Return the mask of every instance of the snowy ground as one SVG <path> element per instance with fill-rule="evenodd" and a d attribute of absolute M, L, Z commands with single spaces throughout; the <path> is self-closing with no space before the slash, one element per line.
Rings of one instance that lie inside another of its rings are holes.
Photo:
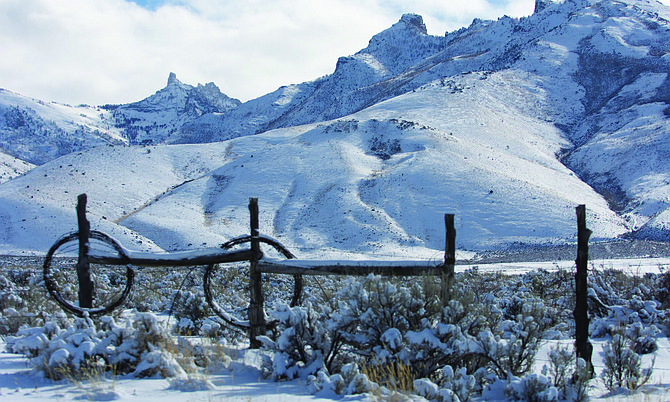
<path fill-rule="evenodd" d="M 139 379 L 129 378 L 104 378 L 87 382 L 55 382 L 29 374 L 26 365 L 26 359 L 19 355 L 0 353 L 0 396 L 3 401 L 62 400 L 127 400 L 152 401 L 315 401 L 332 399 L 319 399 L 309 394 L 304 384 L 299 381 L 285 382 L 276 382 L 261 379 L 251 357 L 244 358 L 245 354 L 243 350 L 238 353 L 241 357 L 234 370 L 207 375 L 207 379 L 213 384 L 214 389 L 195 391 L 189 391 L 182 388 L 171 389 L 170 381 L 162 378 Z M 346 398 L 348 400 L 363 400 L 362 396 Z M 246 353 L 248 357 L 254 353 Z"/>
<path fill-rule="evenodd" d="M 355 401 L 380 400 L 379 396 L 369 394 L 341 396 L 333 394 L 311 394 L 304 379 L 280 382 L 262 378 L 260 352 L 248 349 L 246 345 L 230 347 L 225 353 L 233 359 L 226 367 L 210 373 L 192 375 L 196 383 L 209 385 L 195 390 L 189 389 L 188 384 L 158 377 L 139 379 L 129 376 L 96 378 L 87 381 L 71 380 L 53 381 L 31 371 L 27 359 L 21 355 L 6 353 L 4 339 L 0 344 L 0 395 L 3 401 L 62 400 L 133 400 L 170 402 L 175 401 L 311 401 L 315 402 L 336 400 Z M 591 380 L 589 393 L 591 400 L 615 401 L 670 401 L 670 338 L 660 338 L 656 341 L 659 347 L 655 353 L 643 356 L 642 368 L 648 367 L 654 362 L 652 379 L 632 396 L 623 390 L 619 394 L 608 391 L 601 379 Z M 614 268 L 641 275 L 647 272 L 657 272 L 670 265 L 670 258 L 639 258 L 592 261 L 592 269 L 603 269 Z M 480 269 L 522 273 L 536 269 L 571 268 L 572 261 L 554 263 L 507 263 L 482 265 Z M 572 340 L 544 341 L 538 353 L 534 371 L 539 373 L 547 362 L 550 349 L 558 343 L 570 346 Z M 591 339 L 594 346 L 593 362 L 597 374 L 603 370 L 602 351 L 607 339 Z M 475 400 L 506 400 L 502 392 L 494 390 Z M 424 400 L 415 395 L 398 400 Z M 388 396 L 380 398 L 388 400 Z"/>
<path fill-rule="evenodd" d="M 27 365 L 27 361 L 23 356 L 5 353 L 0 354 L 0 395 L 3 401 L 63 400 L 126 400 L 174 402 L 181 401 L 233 401 L 238 402 L 283 401 L 309 401 L 313 402 L 339 400 L 350 401 L 376 400 L 374 395 L 351 395 L 343 397 L 334 395 L 323 397 L 311 395 L 303 380 L 277 382 L 261 378 L 254 358 L 256 352 L 244 348 L 230 354 L 239 356 L 229 368 L 218 373 L 205 374 L 205 378 L 213 385 L 212 389 L 192 391 L 182 386 L 172 386 L 170 380 L 159 378 L 140 379 L 132 378 L 103 378 L 85 382 L 73 381 L 56 382 L 33 375 Z M 654 373 L 650 382 L 634 395 L 620 394 L 615 396 L 607 390 L 601 380 L 591 381 L 592 387 L 589 394 L 592 400 L 615 401 L 670 401 L 670 339 L 664 338 L 658 341 L 659 349 L 655 354 Z M 537 366 L 538 371 L 548 362 L 547 353 L 558 342 L 569 345 L 570 341 L 547 341 L 538 353 Z M 594 339 L 594 365 L 597 373 L 602 371 L 603 364 L 600 355 L 605 339 Z M 499 393 L 493 393 L 488 400 L 507 400 Z M 643 367 L 649 367 L 652 356 L 644 356 Z M 412 400 L 423 400 L 419 397 L 412 396 Z"/>

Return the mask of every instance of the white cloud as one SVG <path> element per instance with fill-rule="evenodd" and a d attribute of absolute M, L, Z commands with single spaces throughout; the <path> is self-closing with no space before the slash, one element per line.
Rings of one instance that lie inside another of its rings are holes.
<path fill-rule="evenodd" d="M 150 0 L 147 9 L 127 0 L 1 0 L 0 8 L 0 87 L 48 101 L 95 104 L 132 102 L 144 98 L 165 85 L 169 72 L 175 72 L 181 81 L 191 84 L 215 82 L 227 95 L 245 100 L 260 96 L 283 85 L 307 81 L 333 72 L 338 57 L 352 54 L 365 47 L 372 36 L 397 22 L 403 13 L 414 12 L 422 15 L 430 33 L 436 35 L 466 26 L 476 17 L 494 19 L 503 15 L 520 16 L 532 13 L 534 0 L 279 0 Z"/>

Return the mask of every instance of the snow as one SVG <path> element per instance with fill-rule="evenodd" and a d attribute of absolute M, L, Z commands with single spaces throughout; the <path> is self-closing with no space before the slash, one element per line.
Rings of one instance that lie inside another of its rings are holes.
<path fill-rule="evenodd" d="M 623 3 L 607 1 L 552 2 L 542 11 L 523 19 L 474 20 L 471 26 L 442 36 L 427 36 L 418 15 L 406 15 L 388 29 L 374 36 L 367 48 L 339 60 L 333 75 L 286 87 L 241 105 L 221 94 L 213 84 L 195 87 L 182 83 L 171 73 L 167 86 L 139 103 L 103 108 L 45 103 L 2 90 L 0 99 L 14 152 L 43 162 L 61 154 L 110 143 L 170 143 L 223 141 L 191 148 L 139 147 L 88 150 L 41 166 L 4 184 L 0 188 L 0 217 L 9 223 L 0 237 L 0 253 L 41 253 L 48 247 L 47 232 L 56 235 L 72 227 L 72 199 L 80 192 L 89 192 L 92 213 L 100 229 L 116 236 L 125 247 L 167 251 L 213 246 L 247 233 L 246 203 L 250 196 L 261 199 L 262 231 L 280 240 L 303 257 L 316 258 L 314 250 L 361 255 L 430 257 L 440 253 L 442 232 L 440 217 L 445 213 L 456 213 L 459 249 L 466 250 L 494 249 L 517 244 L 553 244 L 574 242 L 573 206 L 586 203 L 594 240 L 615 238 L 624 234 L 659 240 L 670 230 L 667 173 L 667 30 L 668 8 L 659 4 L 633 0 Z M 33 131 L 47 130 L 45 136 L 32 140 L 11 128 L 23 125 L 19 116 L 34 123 Z M 42 145 L 65 135 L 69 141 L 54 154 Z M 11 123 L 14 107 L 23 112 Z M 84 181 L 73 172 L 96 178 Z M 57 170 L 64 162 L 73 169 Z"/>
<path fill-rule="evenodd" d="M 119 131 L 110 126 L 109 120 L 111 116 L 109 112 L 103 109 L 86 105 L 81 105 L 74 107 L 67 105 L 54 102 L 45 102 L 20 95 L 4 89 L 0 89 L 0 105 L 6 107 L 15 107 L 24 108 L 31 111 L 44 119 L 54 123 L 59 127 L 67 131 L 71 131 L 83 126 L 93 131 L 98 130 L 104 131 L 106 136 L 108 136 L 114 141 L 121 143 L 125 142 Z"/>
<path fill-rule="evenodd" d="M 170 371 L 165 362 L 170 360 L 158 349 L 146 354 L 133 375 L 118 376 L 100 375 L 87 379 L 50 380 L 31 369 L 27 359 L 22 355 L 5 352 L 0 353 L 0 395 L 4 401 L 28 401 L 44 399 L 71 400 L 142 400 L 163 402 L 189 400 L 262 401 L 304 401 L 321 402 L 337 400 L 352 401 L 373 401 L 380 392 L 342 396 L 333 391 L 339 387 L 354 387 L 356 381 L 345 381 L 344 377 L 357 378 L 358 367 L 343 368 L 341 374 L 323 377 L 323 373 L 306 382 L 303 377 L 293 380 L 276 381 L 263 377 L 261 368 L 268 352 L 248 349 L 245 344 L 225 346 L 226 354 L 232 358 L 225 365 L 204 373 L 187 373 L 179 368 L 169 378 L 153 375 L 144 378 L 137 373 L 154 371 L 157 364 Z M 626 391 L 615 396 L 617 401 L 663 400 L 670 390 L 670 339 L 661 336 L 656 338 L 658 349 L 654 354 L 642 355 L 642 367 L 649 367 L 654 359 L 653 372 L 650 381 L 632 396 Z M 100 341 L 95 339 L 92 332 L 85 330 L 67 335 L 70 343 L 64 344 L 51 355 L 50 362 L 55 364 L 57 360 L 68 361 L 92 352 Z M 522 393 L 522 382 L 546 380 L 544 366 L 549 365 L 549 355 L 556 346 L 571 347 L 573 340 L 544 340 L 538 351 L 532 374 L 517 382 L 512 381 L 506 392 L 515 389 Z M 609 347 L 606 338 L 591 338 L 594 347 L 593 362 L 597 374 L 604 370 L 603 352 Z M 443 393 L 445 398 L 447 390 L 438 388 L 430 381 L 419 379 L 414 382 L 417 394 L 428 397 Z M 590 400 L 612 400 L 614 394 L 607 390 L 601 380 L 592 380 L 589 392 Z M 20 339 L 20 348 L 36 349 L 48 342 L 38 331 L 34 335 Z M 506 401 L 502 388 L 493 387 L 485 392 L 486 400 L 476 396 L 472 401 L 489 400 Z M 391 348 L 403 340 L 399 330 L 389 329 L 382 336 Z M 414 342 L 441 342 L 428 332 L 415 334 L 408 333 L 407 338 Z M 444 377 L 455 383 L 460 380 L 466 388 L 469 375 L 452 371 Z M 654 264 L 670 262 L 655 260 L 644 262 L 640 259 L 640 265 L 650 269 Z M 602 261 L 604 266 L 618 267 L 625 264 L 615 261 Z M 542 265 L 526 264 L 531 269 L 543 269 Z M 6 339 L 0 342 L 0 349 L 5 350 Z M 361 389 L 373 390 L 370 384 Z M 191 343 L 198 338 L 186 337 Z M 415 394 L 413 401 L 421 400 Z M 557 392 L 554 388 L 545 392 Z M 645 272 L 642 268 L 638 274 Z M 452 384 L 454 390 L 459 388 Z"/>
<path fill-rule="evenodd" d="M 31 163 L 22 160 L 8 155 L 0 151 L 0 184 L 4 183 L 29 171 L 35 167 L 35 165 Z"/>
<path fill-rule="evenodd" d="M 5 401 L 73 400 L 93 400 L 97 401 L 122 400 L 160 401 L 165 402 L 191 400 L 219 400 L 244 402 L 283 401 L 326 402 L 334 399 L 316 397 L 308 392 L 305 386 L 298 381 L 288 382 L 276 382 L 259 378 L 259 374 L 253 366 L 246 366 L 234 371 L 225 371 L 221 373 L 207 375 L 206 379 L 178 380 L 171 380 L 160 378 L 135 379 L 131 378 L 116 378 L 112 379 L 104 377 L 93 380 L 74 383 L 66 381 L 55 382 L 29 374 L 26 369 L 25 359 L 18 355 L 4 353 L 0 355 L 0 397 Z M 359 396 L 344 399 L 349 401 L 364 400 Z M 247 351 L 240 351 L 240 355 L 251 354 Z"/>
<path fill-rule="evenodd" d="M 75 207 L 77 195 L 83 192 L 88 194 L 89 219 L 93 224 L 93 228 L 104 232 L 117 239 L 120 244 L 132 250 L 162 250 L 145 237 L 119 226 L 114 222 L 125 218 L 159 200 L 169 191 L 205 174 L 226 159 L 225 144 L 215 144 L 202 148 L 190 145 L 163 147 L 117 147 L 105 146 L 81 153 L 74 153 L 32 170 L 27 180 L 25 175 L 3 184 L 1 191 L 0 215 L 4 221 L 4 229 L 0 237 L 0 244 L 6 254 L 20 253 L 30 249 L 42 254 L 62 234 L 76 230 L 76 214 Z M 144 174 L 147 180 L 137 180 Z"/>

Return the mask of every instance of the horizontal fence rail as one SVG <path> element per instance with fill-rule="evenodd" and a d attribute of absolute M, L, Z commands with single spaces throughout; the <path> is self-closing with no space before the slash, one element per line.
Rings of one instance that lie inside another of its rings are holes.
<path fill-rule="evenodd" d="M 88 260 L 91 263 L 114 265 L 124 265 L 129 264 L 137 266 L 150 267 L 174 267 L 197 266 L 224 263 L 248 261 L 256 256 L 251 250 L 231 251 L 224 251 L 219 248 L 213 248 L 208 250 L 208 254 L 204 254 L 200 251 L 192 252 L 183 252 L 163 254 L 131 255 L 127 257 L 106 256 L 98 255 L 89 255 Z"/>
<path fill-rule="evenodd" d="M 274 274 L 307 275 L 339 275 L 366 276 L 370 274 L 385 276 L 408 276 L 431 275 L 441 275 L 447 273 L 450 268 L 441 263 L 439 264 L 433 261 L 384 261 L 368 260 L 348 261 L 326 260 L 282 260 L 275 261 L 267 259 L 263 259 L 257 262 L 257 271 Z"/>

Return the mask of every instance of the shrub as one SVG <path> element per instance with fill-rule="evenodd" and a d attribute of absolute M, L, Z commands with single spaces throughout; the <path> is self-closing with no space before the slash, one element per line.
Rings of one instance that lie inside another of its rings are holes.
<path fill-rule="evenodd" d="M 278 306 L 272 317 L 279 320 L 279 334 L 277 339 L 264 338 L 265 345 L 274 352 L 273 371 L 274 378 L 292 378 L 311 374 L 310 384 L 315 392 L 330 389 L 339 394 L 346 387 L 338 376 L 342 368 L 355 361 L 363 366 L 366 378 L 388 390 L 405 391 L 418 387 L 426 391 L 436 385 L 442 400 L 465 400 L 482 391 L 487 383 L 498 378 L 507 379 L 509 375 L 524 375 L 530 370 L 543 333 L 549 322 L 544 304 L 538 299 L 514 300 L 515 308 L 503 302 L 514 299 L 478 293 L 468 286 L 460 287 L 453 295 L 458 298 L 447 302 L 439 299 L 440 287 L 426 283 L 426 278 L 404 281 L 397 279 L 390 280 L 370 276 L 360 279 L 349 279 L 340 284 L 341 288 L 329 296 L 329 302 L 311 296 L 302 307 Z M 502 321 L 503 313 L 508 319 Z"/>
<path fill-rule="evenodd" d="M 524 301 L 521 311 L 515 318 L 515 320 L 506 320 L 501 323 L 501 328 L 507 341 L 498 360 L 501 367 L 513 375 L 518 376 L 527 373 L 531 368 L 535 359 L 535 355 L 545 329 L 545 310 L 541 300 L 531 300 Z M 502 373 L 498 376 L 502 378 Z"/>
<path fill-rule="evenodd" d="M 549 378 L 541 374 L 532 374 L 521 378 L 515 378 L 511 380 L 505 389 L 505 395 L 511 400 L 515 401 L 538 402 L 553 402 L 559 400 L 559 394 L 557 389 L 552 384 Z"/>
<path fill-rule="evenodd" d="M 174 291 L 172 311 L 177 320 L 177 324 L 175 330 L 178 334 L 191 335 L 200 333 L 200 330 L 205 320 L 212 315 L 212 311 L 204 297 L 204 291 L 195 292 L 187 291 Z"/>
<path fill-rule="evenodd" d="M 543 366 L 542 375 L 548 375 L 552 382 L 553 387 L 557 388 L 559 400 L 580 401 L 585 401 L 588 397 L 588 390 L 587 385 L 591 378 L 591 374 L 584 360 L 580 358 L 576 359 L 576 352 L 570 348 L 565 348 L 558 345 L 551 348 L 549 355 L 549 366 Z"/>
<path fill-rule="evenodd" d="M 380 389 L 378 385 L 368 379 L 367 374 L 361 373 L 357 363 L 350 363 L 343 366 L 340 374 L 329 375 L 327 370 L 323 369 L 319 370 L 315 375 L 311 375 L 307 377 L 307 388 L 314 394 L 323 394 L 323 396 L 346 395 L 367 393 L 371 392 L 376 394 L 380 394 Z"/>
<path fill-rule="evenodd" d="M 44 325 L 45 321 L 52 318 L 55 313 L 58 317 L 54 318 L 60 320 L 65 317 L 56 303 L 48 297 L 41 283 L 41 278 L 34 269 L 12 267 L 3 270 L 0 274 L 0 335 L 13 335 L 23 326 L 37 326 Z"/>
<path fill-rule="evenodd" d="M 43 373 L 46 377 L 58 380 L 62 378 L 76 378 L 87 373 L 111 371 L 117 374 L 129 373 L 137 377 L 153 376 L 158 374 L 166 378 L 175 377 L 187 377 L 187 372 L 195 370 L 195 358 L 191 348 L 184 345 L 180 346 L 159 321 L 156 316 L 150 313 L 136 313 L 123 315 L 118 323 L 111 317 L 101 317 L 99 330 L 91 318 L 76 319 L 72 325 L 61 327 L 57 322 L 49 322 L 42 327 L 25 328 L 19 331 L 18 336 L 7 338 L 7 350 L 13 353 L 21 353 L 29 357 L 35 371 Z"/>
<path fill-rule="evenodd" d="M 571 372 L 570 373 L 571 368 L 575 363 L 575 352 L 569 349 L 560 347 L 561 346 L 557 345 L 551 348 L 549 355 L 549 360 L 550 364 L 548 368 L 545 365 L 545 371 L 547 371 L 554 387 L 555 387 L 565 395 L 570 380 Z"/>
<path fill-rule="evenodd" d="M 279 305 L 273 313 L 272 318 L 277 319 L 282 329 L 277 340 L 273 341 L 266 337 L 262 339 L 265 347 L 274 351 L 273 362 L 273 375 L 275 379 L 293 378 L 317 373 L 322 368 L 328 369 L 333 366 L 340 345 L 338 334 L 327 327 L 326 322 L 323 318 L 323 307 L 318 307 L 307 301 L 304 307 L 291 307 L 285 304 Z"/>
<path fill-rule="evenodd" d="M 633 349 L 634 343 L 631 339 L 626 337 L 622 331 L 618 330 L 611 338 L 611 340 L 603 346 L 604 358 L 604 368 L 602 373 L 602 377 L 607 387 L 611 390 L 618 388 L 626 388 L 631 390 L 635 390 L 647 382 L 652 374 L 653 368 L 653 363 L 648 369 L 641 369 L 641 358 Z"/>

